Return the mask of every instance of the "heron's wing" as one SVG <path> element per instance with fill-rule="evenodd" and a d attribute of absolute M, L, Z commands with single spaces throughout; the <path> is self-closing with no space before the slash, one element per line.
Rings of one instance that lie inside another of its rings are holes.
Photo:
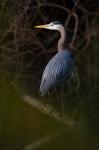
<path fill-rule="evenodd" d="M 67 77 L 68 77 L 71 71 L 73 64 L 72 59 L 69 57 L 66 58 L 64 55 L 55 55 L 57 56 L 53 57 L 47 65 L 44 71 L 42 78 L 40 89 L 41 93 L 45 93 L 43 95 L 52 87 L 54 86 L 54 87 L 56 86 L 63 80 Z"/>

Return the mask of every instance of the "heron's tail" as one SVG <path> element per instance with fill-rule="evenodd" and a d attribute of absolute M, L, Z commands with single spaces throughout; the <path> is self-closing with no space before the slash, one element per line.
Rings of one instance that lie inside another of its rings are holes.
<path fill-rule="evenodd" d="M 39 93 L 40 91 L 41 96 L 42 96 L 46 95 L 49 89 L 49 87 L 44 80 L 41 82 Z"/>

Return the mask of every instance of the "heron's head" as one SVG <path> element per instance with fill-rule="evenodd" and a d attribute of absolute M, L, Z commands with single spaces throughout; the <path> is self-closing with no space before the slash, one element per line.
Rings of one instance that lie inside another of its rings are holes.
<path fill-rule="evenodd" d="M 56 21 L 52 22 L 48 24 L 35 26 L 35 28 L 42 28 L 52 30 L 58 30 L 59 31 L 61 29 L 62 25 L 59 21 Z"/>

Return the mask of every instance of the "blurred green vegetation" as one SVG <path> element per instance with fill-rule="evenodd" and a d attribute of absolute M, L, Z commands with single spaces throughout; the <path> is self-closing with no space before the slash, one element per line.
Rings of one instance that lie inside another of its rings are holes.
<path fill-rule="evenodd" d="M 76 121 L 79 121 L 79 125 L 74 127 L 64 126 L 57 121 L 45 114 L 45 115 L 40 112 L 34 108 L 34 107 L 24 103 L 22 99 L 23 92 L 22 89 L 17 86 L 14 86 L 12 81 L 10 77 L 5 73 L 1 73 L 0 76 L 0 149 L 5 150 L 21 150 L 32 143 L 34 143 L 40 139 L 45 136 L 47 139 L 46 135 L 50 137 L 49 140 L 38 146 L 34 149 L 43 150 L 48 150 L 52 149 L 53 150 L 57 149 L 58 150 L 62 149 L 63 150 L 67 149 L 70 150 L 77 149 L 84 150 L 82 149 L 89 150 L 94 150 L 92 149 L 98 150 L 99 146 L 99 137 L 97 133 L 99 129 L 98 127 L 96 131 L 92 129 L 96 128 L 94 117 L 93 119 L 92 114 L 92 110 L 91 112 L 88 108 L 86 104 L 81 105 L 79 111 L 80 115 L 79 120 L 77 119 Z M 58 130 L 60 130 L 59 134 Z M 80 110 L 82 109 L 83 111 Z M 92 125 L 93 122 L 93 127 Z"/>
<path fill-rule="evenodd" d="M 44 115 L 33 107 L 29 106 L 23 102 L 22 97 L 22 91 L 17 87 L 15 88 L 12 83 L 11 84 L 10 78 L 6 77 L 6 75 L 2 74 L 4 75 L 0 75 L 0 149 L 4 150 L 5 149 L 9 150 L 14 149 L 20 149 L 29 143 L 33 142 L 34 141 L 47 134 L 49 134 L 60 127 L 61 127 L 59 123 L 46 115 Z"/>

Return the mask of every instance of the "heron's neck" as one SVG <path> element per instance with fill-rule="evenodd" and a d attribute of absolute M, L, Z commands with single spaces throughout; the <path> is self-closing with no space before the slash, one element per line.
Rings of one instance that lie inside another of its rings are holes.
<path fill-rule="evenodd" d="M 60 38 L 58 42 L 58 51 L 60 51 L 64 49 L 65 37 L 65 30 L 63 26 L 62 26 L 60 30 L 61 37 Z"/>

